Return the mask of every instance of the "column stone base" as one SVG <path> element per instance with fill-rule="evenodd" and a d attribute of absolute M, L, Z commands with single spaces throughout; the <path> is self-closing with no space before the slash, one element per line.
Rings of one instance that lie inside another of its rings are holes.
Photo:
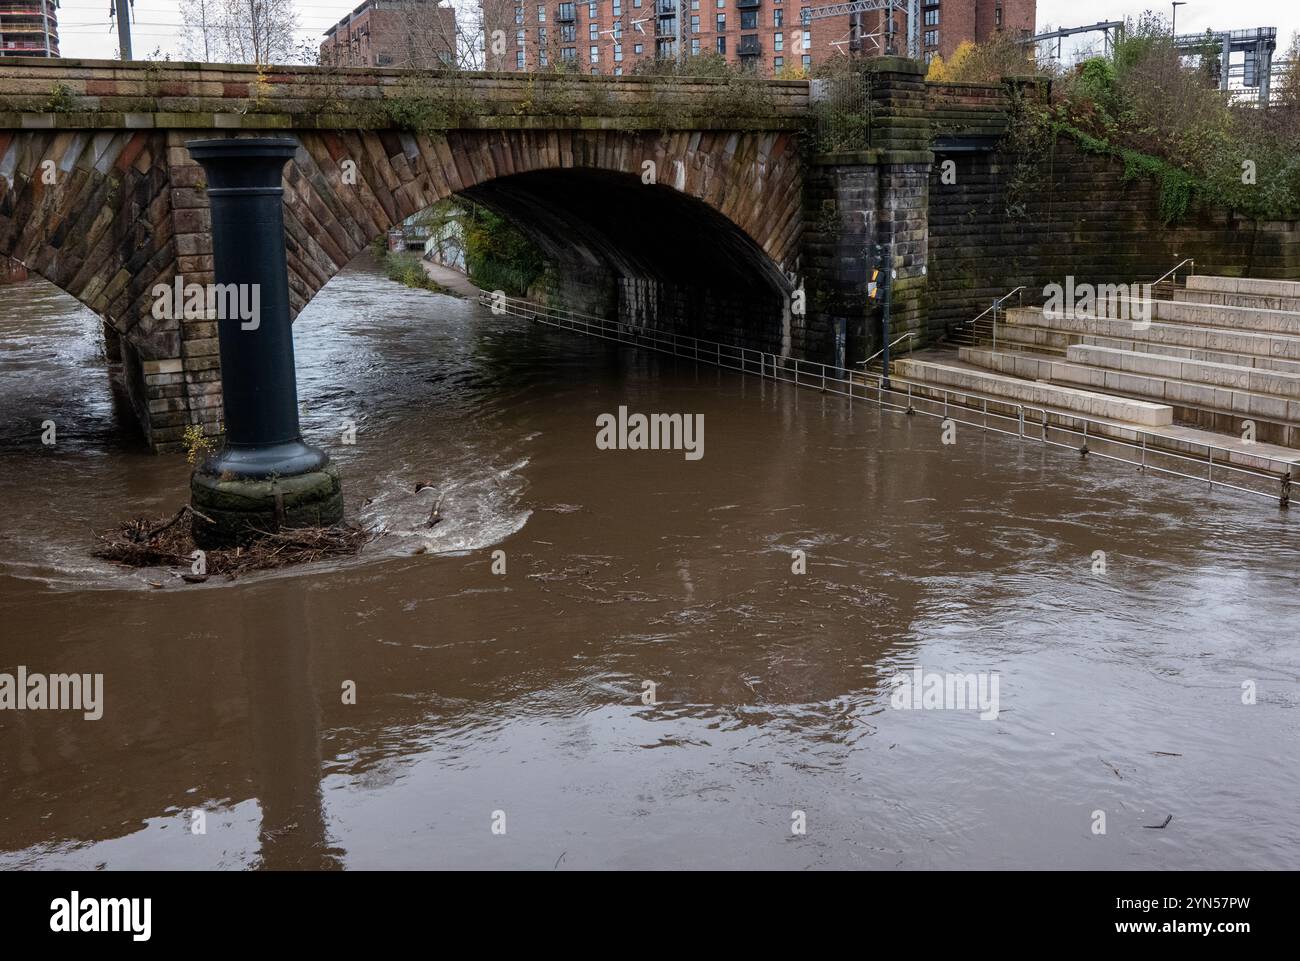
<path fill-rule="evenodd" d="M 202 547 L 223 547 L 247 543 L 261 535 L 287 528 L 327 527 L 341 522 L 344 514 L 340 475 L 336 467 L 329 463 L 321 469 L 298 475 L 265 479 L 227 478 L 200 471 L 194 472 L 191 482 L 191 503 L 195 511 L 211 519 L 211 523 L 198 517 L 192 519 L 194 541 Z"/>

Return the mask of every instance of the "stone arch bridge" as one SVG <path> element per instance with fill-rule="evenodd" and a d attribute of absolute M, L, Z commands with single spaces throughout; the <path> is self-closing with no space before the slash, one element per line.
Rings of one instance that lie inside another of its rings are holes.
<path fill-rule="evenodd" d="M 212 281 L 210 222 L 202 172 L 183 145 L 212 136 L 289 136 L 300 144 L 284 175 L 291 309 L 295 315 L 331 277 L 391 226 L 451 195 L 466 195 L 511 218 L 548 259 L 546 295 L 555 303 L 797 356 L 826 356 L 834 341 L 828 308 L 837 288 L 861 290 L 864 246 L 880 222 L 895 221 L 902 291 L 924 274 L 925 232 L 912 222 L 924 214 L 930 143 L 919 66 L 885 59 L 872 105 L 883 136 L 869 161 L 869 176 L 841 177 L 832 159 L 815 165 L 799 140 L 809 118 L 809 83 L 798 81 L 486 74 L 450 77 L 394 70 L 50 60 L 22 63 L 0 60 L 0 254 L 21 262 L 93 309 L 118 336 L 129 394 L 154 449 L 175 448 L 189 423 L 217 428 L 221 406 L 215 321 L 154 318 L 152 289 L 160 283 Z M 824 292 L 807 315 L 791 316 L 789 291 L 807 277 Z"/>

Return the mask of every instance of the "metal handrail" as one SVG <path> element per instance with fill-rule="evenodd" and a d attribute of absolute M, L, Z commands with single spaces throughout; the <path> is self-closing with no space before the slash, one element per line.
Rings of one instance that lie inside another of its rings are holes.
<path fill-rule="evenodd" d="M 857 362 L 857 364 L 864 367 L 864 371 L 871 361 L 880 356 L 884 353 L 886 349 L 891 348 L 906 339 L 912 338 L 916 336 L 915 332 L 909 331 L 890 343 L 887 348 L 882 348 L 865 360 Z M 909 355 L 911 348 L 909 344 Z"/>
<path fill-rule="evenodd" d="M 1194 269 L 1195 263 L 1194 258 L 1186 258 L 1151 284 L 1153 287 L 1161 283 L 1172 275 L 1175 275 L 1178 270 L 1185 264 L 1191 264 L 1193 269 L 1190 273 L 1194 274 Z M 1174 277 L 1175 283 L 1177 278 Z"/>
<path fill-rule="evenodd" d="M 994 310 L 1013 295 L 1026 289 L 1025 285 L 1021 285 L 999 298 L 995 300 L 991 306 L 983 311 L 969 322 L 971 326 L 992 310 Z"/>

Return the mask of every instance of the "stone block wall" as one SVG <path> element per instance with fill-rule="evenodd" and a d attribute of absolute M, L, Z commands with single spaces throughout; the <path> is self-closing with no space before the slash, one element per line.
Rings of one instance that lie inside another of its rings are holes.
<path fill-rule="evenodd" d="M 1078 283 L 1151 283 L 1186 257 L 1196 258 L 1196 272 L 1287 279 L 1300 278 L 1300 223 L 1261 223 L 1222 209 L 1193 209 L 1184 221 L 1166 228 L 1159 215 L 1159 183 L 1148 177 L 1125 178 L 1122 161 L 1085 152 L 1072 139 L 1061 137 L 1032 173 L 1032 189 L 1009 197 L 1012 179 L 1020 177 L 1013 158 L 999 152 L 939 155 L 929 183 L 930 274 L 929 279 L 929 331 L 933 337 L 972 318 L 998 297 L 1023 283 L 1026 304 L 1041 302 L 1043 286 L 1073 275 Z M 954 160 L 956 183 L 942 183 L 942 161 Z"/>
<path fill-rule="evenodd" d="M 928 261 L 928 201 L 932 135 L 928 116 L 930 96 L 920 64 L 897 58 L 873 59 L 864 77 L 871 111 L 871 150 L 818 157 L 807 174 L 804 197 L 805 261 L 809 290 L 812 359 L 834 362 L 839 359 L 836 344 L 843 340 L 843 363 L 850 367 L 882 347 L 881 301 L 869 299 L 868 285 L 873 269 L 893 269 L 890 340 L 910 331 L 922 331 L 926 324 Z M 876 244 L 892 255 L 888 262 L 877 262 Z"/>

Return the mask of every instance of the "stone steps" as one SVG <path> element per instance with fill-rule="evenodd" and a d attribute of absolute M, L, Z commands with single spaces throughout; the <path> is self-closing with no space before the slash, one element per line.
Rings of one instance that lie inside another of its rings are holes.
<path fill-rule="evenodd" d="M 1210 275 L 1191 275 L 1186 278 L 1186 288 L 1192 290 L 1199 290 L 1300 298 L 1300 281 L 1229 277 Z"/>
<path fill-rule="evenodd" d="M 1120 295 L 1112 302 L 1100 303 L 1086 313 L 1093 316 L 1132 321 L 1139 310 L 1148 320 L 1205 327 L 1300 336 L 1300 314 L 1291 311 L 1253 307 L 1196 303 L 1173 300 L 1155 300 L 1135 299 L 1131 302 L 1127 295 Z"/>
<path fill-rule="evenodd" d="M 1227 463 L 1251 470 L 1277 475 L 1284 470 L 1300 471 L 1300 450 L 1264 441 L 1245 442 L 1238 434 L 1207 430 L 1183 424 L 1147 426 L 1124 419 L 1090 415 L 1089 436 L 1113 440 L 1203 460 L 1207 447 L 1217 448 L 1216 463 Z M 1014 420 L 1018 405 L 1025 404 L 1023 386 L 1051 389 L 1052 385 L 1037 384 L 991 374 L 978 378 L 980 372 L 935 350 L 893 364 L 896 391 L 904 388 L 903 377 L 909 381 L 906 390 L 914 396 L 990 412 Z M 1026 429 L 1028 437 L 1037 438 L 1044 421 L 1060 428 L 1077 432 L 1080 426 L 1072 418 L 1078 413 L 1058 404 L 1037 405 L 1043 413 L 1028 411 Z M 1023 388 L 995 394 L 1000 381 L 1018 382 Z M 1074 397 L 1098 397 L 1094 392 L 1067 390 Z M 1056 394 L 1049 399 L 1058 400 L 1064 395 Z"/>
<path fill-rule="evenodd" d="M 1173 421 L 1173 410 L 1169 406 L 1052 384 L 1038 383 L 987 371 L 914 359 L 903 359 L 894 362 L 893 369 L 899 377 L 928 385 L 1000 398 L 1019 404 L 1030 405 L 1145 426 L 1171 425 Z"/>
<path fill-rule="evenodd" d="M 1300 313 L 1300 297 L 1290 297 L 1220 291 L 1175 288 L 1172 294 L 1173 300 L 1182 302 L 1290 311 Z"/>
<path fill-rule="evenodd" d="M 1039 308 L 1024 307 L 1010 309 L 1005 315 L 1007 326 L 1038 327 L 1067 334 L 1097 336 L 1131 341 L 1135 343 L 1152 344 L 1300 362 L 1300 336 L 1155 321 L 1146 326 L 1136 325 L 1131 321 L 1091 316 L 1077 316 L 1046 314 Z"/>
<path fill-rule="evenodd" d="M 1002 375 L 1062 385 L 1170 406 L 1177 421 L 1240 435 L 1246 419 L 1255 421 L 1256 437 L 1285 444 L 1300 443 L 1300 399 L 1226 388 L 1162 375 L 1086 364 L 1016 352 L 998 352 L 977 348 L 964 348 L 958 353 L 961 361 Z M 1140 355 L 1120 351 L 1112 353 L 1112 364 Z"/>
<path fill-rule="evenodd" d="M 1102 346 L 1078 344 L 1067 348 L 1065 356 L 1069 362 L 1110 370 L 1122 371 L 1209 385 L 1220 388 L 1279 396 L 1300 402 L 1300 372 L 1286 372 L 1263 370 L 1253 367 L 1168 356 Z"/>
<path fill-rule="evenodd" d="M 1043 327 L 1008 325 L 998 327 L 998 345 L 1031 350 L 1041 353 L 1054 353 L 1064 356 L 1072 345 L 1085 345 L 1146 353 L 1152 355 L 1244 367 L 1260 370 L 1272 370 L 1292 374 L 1300 374 L 1300 361 L 1289 361 L 1255 355 L 1197 349 L 1148 341 L 1136 341 L 1130 338 L 1123 338 L 1067 333 Z"/>

